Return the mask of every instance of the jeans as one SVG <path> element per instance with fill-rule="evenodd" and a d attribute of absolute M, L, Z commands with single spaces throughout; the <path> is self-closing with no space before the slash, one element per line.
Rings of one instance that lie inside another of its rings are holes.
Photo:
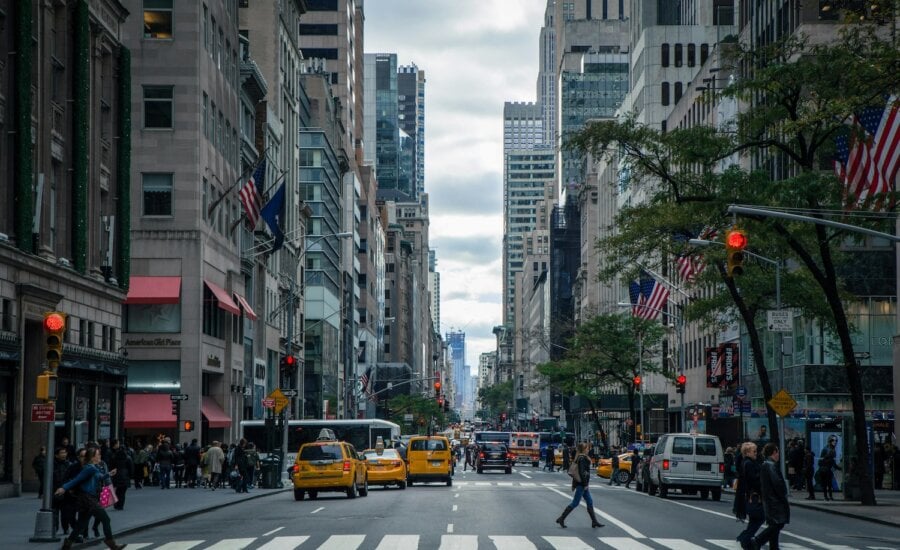
<path fill-rule="evenodd" d="M 749 547 L 750 541 L 756 533 L 759 528 L 765 521 L 764 509 L 760 501 L 747 503 L 747 526 L 736 538 L 743 548 Z"/>
<path fill-rule="evenodd" d="M 618 475 L 620 470 L 619 468 L 614 468 L 611 473 L 609 484 L 610 485 L 612 485 L 615 481 L 616 485 L 620 485 L 620 484 L 617 478 Z"/>
<path fill-rule="evenodd" d="M 161 489 L 170 489 L 170 484 L 172 469 L 172 465 L 159 465 L 159 480 Z"/>
<path fill-rule="evenodd" d="M 570 503 L 570 507 L 575 508 L 578 506 L 583 496 L 586 503 L 589 508 L 593 508 L 593 500 L 588 487 L 580 484 L 579 483 L 576 487 L 574 496 L 572 502 Z"/>

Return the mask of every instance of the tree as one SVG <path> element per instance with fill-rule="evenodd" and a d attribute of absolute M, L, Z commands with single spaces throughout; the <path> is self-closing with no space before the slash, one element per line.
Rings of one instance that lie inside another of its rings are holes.
<path fill-rule="evenodd" d="M 900 49 L 893 35 L 865 20 L 861 23 L 844 26 L 832 42 L 816 44 L 801 36 L 791 36 L 759 48 L 737 47 L 735 66 L 742 68 L 740 77 L 722 93 L 746 105 L 731 128 L 694 127 L 664 134 L 630 120 L 590 124 L 567 145 L 606 158 L 620 154 L 636 173 L 631 185 L 646 185 L 650 199 L 644 204 L 623 211 L 617 220 L 622 234 L 599 245 L 620 255 L 604 267 L 607 276 L 622 269 L 622 264 L 636 258 L 656 257 L 660 266 L 686 249 L 672 237 L 678 231 L 695 234 L 702 227 L 726 228 L 724 205 L 735 203 L 804 211 L 819 219 L 835 214 L 862 226 L 885 229 L 885 218 L 856 216 L 852 207 L 859 197 L 847 196 L 838 179 L 830 173 L 835 137 L 852 131 L 847 123 L 866 107 L 884 106 L 884 97 L 900 89 Z M 757 251 L 766 256 L 784 258 L 806 269 L 789 273 L 789 304 L 822 321 L 836 340 L 852 402 L 856 457 L 862 465 L 869 462 L 862 383 L 852 341 L 853 331 L 845 307 L 853 298 L 845 277 L 854 267 L 854 258 L 840 247 L 849 234 L 817 225 L 766 218 L 743 219 Z M 718 263 L 718 283 L 726 287 L 737 313 L 747 328 L 767 402 L 770 392 L 759 336 L 757 314 L 766 306 L 771 294 L 762 292 L 757 277 L 729 278 Z M 747 173 L 734 166 L 721 170 L 717 166 L 750 154 L 766 159 L 759 172 Z M 868 469 L 859 470 L 862 504 L 875 505 L 874 489 Z M 873 197 L 863 206 L 896 204 L 895 189 Z M 815 284 L 816 294 L 796 285 L 804 280 Z M 708 269 L 700 283 L 713 282 Z"/>
<path fill-rule="evenodd" d="M 401 425 L 405 424 L 404 415 L 412 413 L 414 426 L 418 433 L 426 433 L 429 427 L 433 425 L 446 425 L 446 420 L 444 412 L 434 398 L 417 395 L 408 395 L 402 394 L 392 397 L 388 402 L 388 415 L 390 420 Z M 420 419 L 424 421 L 424 425 L 420 423 Z"/>
<path fill-rule="evenodd" d="M 478 399 L 481 404 L 482 409 L 487 411 L 488 417 L 497 417 L 502 412 L 506 411 L 508 404 L 512 403 L 513 393 L 513 380 L 508 380 L 504 382 L 483 387 L 478 389 Z"/>
<path fill-rule="evenodd" d="M 660 342 L 663 330 L 658 323 L 634 317 L 628 314 L 601 314 L 588 319 L 577 328 L 563 359 L 538 365 L 537 370 L 551 386 L 560 388 L 564 395 L 576 395 L 587 399 L 597 430 L 603 432 L 598 412 L 602 407 L 603 396 L 624 391 L 628 399 L 631 418 L 636 418 L 634 377 L 641 373 L 645 375 L 663 372 L 661 362 L 648 360 L 653 356 L 653 348 Z M 639 351 L 638 341 L 639 337 L 642 344 Z"/>

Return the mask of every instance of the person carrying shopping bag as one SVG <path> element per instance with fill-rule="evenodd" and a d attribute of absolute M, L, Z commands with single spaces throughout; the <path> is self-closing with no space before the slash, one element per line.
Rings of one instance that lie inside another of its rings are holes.
<path fill-rule="evenodd" d="M 588 514 L 591 520 L 591 528 L 604 527 L 604 525 L 598 522 L 596 518 L 593 506 L 593 501 L 589 489 L 589 481 L 591 466 L 591 461 L 587 454 L 588 448 L 587 443 L 582 442 L 577 444 L 577 450 L 575 458 L 568 471 L 569 474 L 572 478 L 572 489 L 575 493 L 572 501 L 564 510 L 561 515 L 556 521 L 562 528 L 566 528 L 564 521 L 567 516 L 578 506 L 583 496 L 586 503 Z"/>
<path fill-rule="evenodd" d="M 104 531 L 104 543 L 112 550 L 122 550 L 126 545 L 118 545 L 114 540 L 109 516 L 104 508 L 100 503 L 100 495 L 102 488 L 110 482 L 110 474 L 114 475 L 118 472 L 114 470 L 108 473 L 103 472 L 99 467 L 101 455 L 99 449 L 95 447 L 86 448 L 85 465 L 76 477 L 68 481 L 54 492 L 59 496 L 71 491 L 75 493 L 79 512 L 78 521 L 79 525 L 64 541 L 62 548 L 68 550 L 72 545 L 78 533 L 86 531 L 88 523 L 91 517 L 95 517 L 102 523 Z"/>

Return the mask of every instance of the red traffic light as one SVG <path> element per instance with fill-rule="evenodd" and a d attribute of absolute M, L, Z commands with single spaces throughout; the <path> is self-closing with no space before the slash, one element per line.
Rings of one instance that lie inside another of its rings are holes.
<path fill-rule="evenodd" d="M 741 230 L 732 230 L 727 232 L 725 240 L 726 248 L 741 250 L 745 248 L 748 243 L 748 239 L 745 233 Z"/>
<path fill-rule="evenodd" d="M 294 366 L 296 360 L 292 355 L 285 356 L 284 363 L 287 366 Z"/>
<path fill-rule="evenodd" d="M 633 380 L 633 384 L 636 386 L 640 386 L 642 380 L 640 376 L 634 376 Z"/>
<path fill-rule="evenodd" d="M 440 382 L 439 381 L 435 381 L 437 382 L 434 382 L 434 387 L 435 391 L 440 391 L 440 390 L 442 386 Z"/>
<path fill-rule="evenodd" d="M 63 330 L 65 327 L 65 318 L 61 313 L 47 313 L 44 318 L 44 329 L 49 332 L 57 332 Z"/>
<path fill-rule="evenodd" d="M 682 374 L 678 376 L 676 380 L 678 384 L 682 385 L 686 384 L 686 376 L 683 374 Z"/>
<path fill-rule="evenodd" d="M 442 406 L 444 404 L 444 400 L 443 397 L 439 397 L 438 400 L 437 399 L 439 405 Z"/>

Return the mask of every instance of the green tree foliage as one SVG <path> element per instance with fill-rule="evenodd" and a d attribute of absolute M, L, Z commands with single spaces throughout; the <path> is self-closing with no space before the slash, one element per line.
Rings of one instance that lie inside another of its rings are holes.
<path fill-rule="evenodd" d="M 621 211 L 617 218 L 618 234 L 597 244 L 608 261 L 601 266 L 603 278 L 631 277 L 635 261 L 655 258 L 655 266 L 663 270 L 677 255 L 702 253 L 690 250 L 679 235 L 696 235 L 704 228 L 717 228 L 720 236 L 735 220 L 725 214 L 730 203 L 805 213 L 814 218 L 830 219 L 892 233 L 893 217 L 872 215 L 870 207 L 892 207 L 896 200 L 894 189 L 855 207 L 857 197 L 849 197 L 831 170 L 835 136 L 853 131 L 848 123 L 865 107 L 884 106 L 884 98 L 900 91 L 900 56 L 895 29 L 869 23 L 872 19 L 853 14 L 854 24 L 842 26 L 832 40 L 814 42 L 803 36 L 791 36 L 760 48 L 735 44 L 732 63 L 737 77 L 721 94 L 720 101 L 734 100 L 743 107 L 731 125 L 677 129 L 664 134 L 630 119 L 592 123 L 566 145 L 610 161 L 623 161 L 630 171 L 628 185 L 643 192 L 648 200 Z M 853 329 L 844 306 L 855 298 L 846 276 L 860 265 L 860 258 L 842 246 L 852 234 L 817 224 L 761 217 L 743 217 L 738 221 L 750 236 L 751 251 L 789 266 L 783 275 L 783 303 L 822 323 L 836 342 L 837 355 L 843 363 L 852 402 L 857 458 L 868 464 L 862 384 L 852 342 Z M 716 248 L 702 250 L 710 266 L 696 282 L 702 288 L 724 288 L 728 292 L 700 292 L 685 310 L 685 318 L 712 321 L 739 318 L 747 328 L 753 354 L 767 402 L 771 392 L 759 330 L 763 311 L 773 307 L 772 266 L 748 260 L 746 274 L 738 279 L 727 278 L 722 262 L 723 252 Z M 876 504 L 870 476 L 865 469 L 859 472 L 862 504 Z M 740 162 L 753 159 L 761 169 L 751 174 L 740 169 Z M 881 10 L 896 8 L 896 2 L 876 2 Z M 774 412 L 769 411 L 770 426 L 774 425 Z"/>
<path fill-rule="evenodd" d="M 404 420 L 404 415 L 413 414 L 413 429 L 416 433 L 425 434 L 432 428 L 437 429 L 447 424 L 445 413 L 434 398 L 417 395 L 403 395 L 393 396 L 388 402 L 387 407 L 389 420 L 402 426 L 410 424 Z"/>
<path fill-rule="evenodd" d="M 507 405 L 511 406 L 513 397 L 513 380 L 508 380 L 504 382 L 483 387 L 478 389 L 478 399 L 483 410 L 491 417 L 495 417 L 507 410 Z"/>

